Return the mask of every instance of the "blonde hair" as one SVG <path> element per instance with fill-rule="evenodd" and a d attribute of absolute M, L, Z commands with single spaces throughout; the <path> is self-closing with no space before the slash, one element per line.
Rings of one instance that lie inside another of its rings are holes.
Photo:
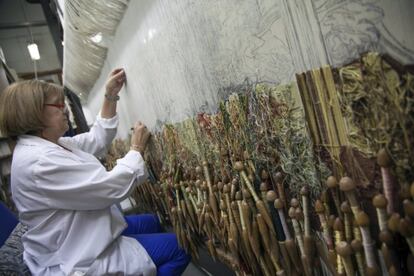
<path fill-rule="evenodd" d="M 42 81 L 32 80 L 28 81 L 17 82 L 6 87 L 0 95 L 0 131 L 3 136 L 16 137 L 23 134 L 35 134 L 41 131 L 44 127 L 42 115 L 43 108 L 46 100 L 55 95 L 57 95 L 63 102 L 64 96 L 63 87 Z"/>

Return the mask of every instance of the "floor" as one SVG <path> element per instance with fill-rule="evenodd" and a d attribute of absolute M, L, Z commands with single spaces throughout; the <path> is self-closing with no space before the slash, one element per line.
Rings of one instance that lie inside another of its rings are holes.
<path fill-rule="evenodd" d="M 190 263 L 187 267 L 182 276 L 205 276 L 212 275 L 203 271 L 192 263 Z"/>
<path fill-rule="evenodd" d="M 199 248 L 199 259 L 193 262 L 192 261 L 182 275 L 185 276 L 236 276 L 234 271 L 230 270 L 227 266 L 220 262 L 213 260 L 204 248 Z"/>

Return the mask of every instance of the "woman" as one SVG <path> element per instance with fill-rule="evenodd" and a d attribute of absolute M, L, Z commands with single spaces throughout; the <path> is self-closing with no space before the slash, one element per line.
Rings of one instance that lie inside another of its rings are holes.
<path fill-rule="evenodd" d="M 0 131 L 4 135 L 17 138 L 17 142 L 13 155 L 11 178 L 11 187 L 14 202 L 18 208 L 20 221 L 28 226 L 28 230 L 22 239 L 24 247 L 24 259 L 33 275 L 156 275 L 180 275 L 190 260 L 188 255 L 178 247 L 175 235 L 166 233 L 152 234 L 160 231 L 159 222 L 152 216 L 137 216 L 124 218 L 115 204 L 126 198 L 136 185 L 146 180 L 145 164 L 142 156 L 150 134 L 145 126 L 138 121 L 135 125 L 131 139 L 131 150 L 122 158 L 117 160 L 117 164 L 109 173 L 95 157 L 104 154 L 115 135 L 118 123 L 116 108 L 119 93 L 126 79 L 123 69 L 116 69 L 111 73 L 106 85 L 106 93 L 101 111 L 94 125 L 89 132 L 72 137 L 62 137 L 68 127 L 63 91 L 62 87 L 39 81 L 28 81 L 15 83 L 6 88 L 0 96 Z"/>

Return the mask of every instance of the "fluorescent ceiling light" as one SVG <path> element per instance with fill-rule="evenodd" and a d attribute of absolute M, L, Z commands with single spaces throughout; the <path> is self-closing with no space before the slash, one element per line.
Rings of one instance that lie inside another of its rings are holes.
<path fill-rule="evenodd" d="M 99 44 L 102 40 L 102 33 L 100 32 L 98 33 L 92 37 L 91 36 L 91 40 L 95 43 Z"/>
<path fill-rule="evenodd" d="M 32 60 L 39 60 L 40 58 L 40 56 L 37 44 L 33 43 L 27 46 Z"/>

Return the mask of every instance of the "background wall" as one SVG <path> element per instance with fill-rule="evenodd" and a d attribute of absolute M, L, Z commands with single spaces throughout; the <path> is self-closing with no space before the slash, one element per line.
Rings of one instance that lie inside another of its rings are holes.
<path fill-rule="evenodd" d="M 113 38 L 105 38 L 105 42 L 110 48 L 100 77 L 89 94 L 87 107 L 94 114 L 98 114 L 103 98 L 105 81 L 112 68 L 119 67 L 125 68 L 128 80 L 126 86 L 120 94 L 121 98 L 118 110 L 121 118 L 119 135 L 124 138 L 135 120 L 141 120 L 154 130 L 164 123 L 181 121 L 201 111 L 215 112 L 218 102 L 243 83 L 261 81 L 273 83 L 286 83 L 292 81 L 295 73 L 326 64 L 339 65 L 348 62 L 367 50 L 375 50 L 388 53 L 405 63 L 414 63 L 414 38 L 412 34 L 414 23 L 414 2 L 410 0 L 305 0 L 217 0 L 207 1 L 185 0 L 134 0 L 129 2 L 129 6 Z"/>

